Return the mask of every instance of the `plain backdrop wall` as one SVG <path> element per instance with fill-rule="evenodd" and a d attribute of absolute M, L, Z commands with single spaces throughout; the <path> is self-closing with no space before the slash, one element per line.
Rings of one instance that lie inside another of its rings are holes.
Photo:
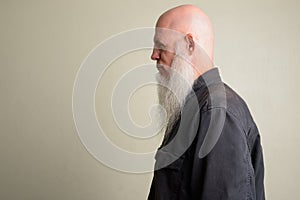
<path fill-rule="evenodd" d="M 300 133 L 298 127 L 300 111 L 298 103 L 300 101 L 299 88 L 300 81 L 298 77 L 300 72 L 299 45 L 300 24 L 299 1 L 287 0 L 242 1 L 238 0 L 218 1 L 214 0 L 204 1 L 151 1 L 139 0 L 117 1 L 98 1 L 94 0 L 80 1 L 45 1 L 9 1 L 1 0 L 0 5 L 0 95 L 0 199 L 15 200 L 51 200 L 84 199 L 123 200 L 146 199 L 152 177 L 152 173 L 138 174 L 123 173 L 105 166 L 91 156 L 82 144 L 76 132 L 72 114 L 72 91 L 77 71 L 86 55 L 100 42 L 114 34 L 134 28 L 154 25 L 158 16 L 167 9 L 183 3 L 192 3 L 203 9 L 211 17 L 215 30 L 215 63 L 219 66 L 223 80 L 236 90 L 247 102 L 261 133 L 264 151 L 266 175 L 265 180 L 267 199 L 277 200 L 286 199 L 298 199 L 300 195 L 299 170 Z M 113 63 L 98 87 L 96 97 L 96 107 L 98 118 L 103 123 L 108 135 L 116 144 L 133 151 L 142 151 L 156 148 L 160 138 L 150 141 L 132 141 L 124 136 L 116 127 L 112 118 L 108 97 L 115 81 L 122 73 L 136 64 L 149 63 L 149 50 L 133 53 Z M 135 103 L 129 105 L 138 124 L 147 122 L 147 109 L 156 98 L 155 88 L 150 86 L 137 91 L 133 97 Z"/>

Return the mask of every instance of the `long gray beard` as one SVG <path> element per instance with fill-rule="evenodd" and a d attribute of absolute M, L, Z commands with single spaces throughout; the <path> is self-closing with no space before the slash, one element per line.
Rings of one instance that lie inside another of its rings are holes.
<path fill-rule="evenodd" d="M 185 99 L 192 89 L 194 81 L 194 77 L 195 73 L 193 67 L 181 58 L 179 56 L 175 56 L 173 60 L 171 68 L 165 67 L 169 72 L 169 76 L 166 78 L 158 74 L 156 78 L 158 82 L 158 92 L 159 104 L 165 109 L 165 113 L 160 113 L 160 117 L 164 122 L 164 126 L 168 132 L 171 130 L 174 124 L 178 119 L 185 102 Z"/>

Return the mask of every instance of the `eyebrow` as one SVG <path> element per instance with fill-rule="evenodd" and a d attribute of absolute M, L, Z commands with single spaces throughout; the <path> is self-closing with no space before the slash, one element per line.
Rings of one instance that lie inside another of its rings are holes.
<path fill-rule="evenodd" d="M 166 48 L 164 47 L 166 47 L 166 45 L 162 43 L 162 42 L 158 40 L 154 40 L 154 44 L 160 47 Z"/>

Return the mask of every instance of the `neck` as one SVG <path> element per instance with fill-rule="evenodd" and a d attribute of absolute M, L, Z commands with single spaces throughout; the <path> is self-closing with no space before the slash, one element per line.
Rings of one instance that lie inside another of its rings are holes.
<path fill-rule="evenodd" d="M 213 68 L 214 68 L 214 65 L 209 65 L 211 66 L 205 66 L 197 67 L 197 66 L 195 67 L 194 68 L 195 71 L 194 80 L 198 79 L 201 75 Z M 197 65 L 199 66 L 201 65 Z"/>

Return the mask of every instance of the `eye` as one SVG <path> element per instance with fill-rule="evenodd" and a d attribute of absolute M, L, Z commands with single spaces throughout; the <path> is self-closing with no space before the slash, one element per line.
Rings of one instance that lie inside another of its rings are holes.
<path fill-rule="evenodd" d="M 155 46 L 154 44 L 155 48 L 162 50 L 165 50 L 166 48 L 166 46 L 162 43 L 159 41 L 155 41 Z"/>
<path fill-rule="evenodd" d="M 158 47 L 160 49 L 164 49 L 165 47 L 165 45 L 161 44 L 159 44 Z"/>

